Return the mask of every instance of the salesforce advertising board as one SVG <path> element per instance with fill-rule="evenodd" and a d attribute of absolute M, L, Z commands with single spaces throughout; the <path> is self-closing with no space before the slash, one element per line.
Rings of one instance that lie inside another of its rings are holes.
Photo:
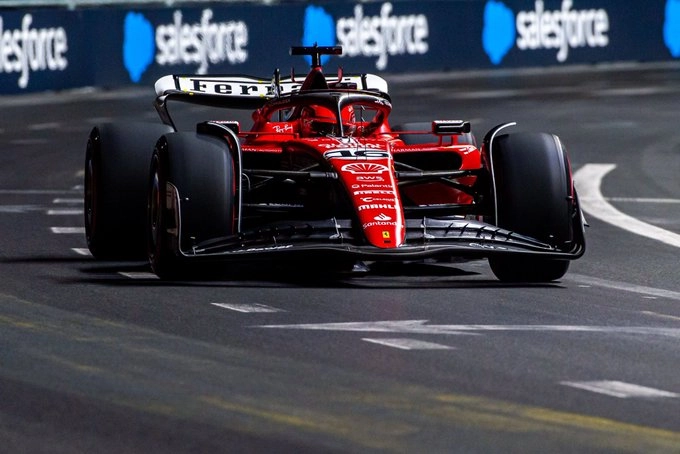
<path fill-rule="evenodd" d="M 0 9 L 0 93 L 17 93 L 39 89 L 58 89 L 86 85 L 89 79 L 78 66 L 85 56 L 81 40 L 75 39 L 81 31 L 82 24 L 76 16 L 66 11 L 42 11 L 30 12 L 12 11 L 6 12 Z"/>
<path fill-rule="evenodd" d="M 680 0 L 646 0 L 643 7 L 632 7 L 619 0 L 498 0 L 400 1 L 392 2 L 350 2 L 346 1 L 275 5 L 235 4 L 170 8 L 166 7 L 135 9 L 124 7 L 67 11 L 62 10 L 30 12 L 0 10 L 0 79 L 3 93 L 65 88 L 88 85 L 111 86 L 138 84 L 150 86 L 162 75 L 186 73 L 195 74 L 244 73 L 269 78 L 277 65 L 285 75 L 293 66 L 299 74 L 306 72 L 310 60 L 288 55 L 290 45 L 342 45 L 343 56 L 325 57 L 322 61 L 330 72 L 341 66 L 347 71 L 377 73 L 565 65 L 614 61 L 648 61 L 680 58 Z"/>
<path fill-rule="evenodd" d="M 634 11 L 619 0 L 495 0 L 461 1 L 413 1 L 355 3 L 351 2 L 325 2 L 289 5 L 244 5 L 224 7 L 123 11 L 118 16 L 118 31 L 108 35 L 112 41 L 109 47 L 122 49 L 119 68 L 99 72 L 99 79 L 114 82 L 123 78 L 132 83 L 152 83 L 159 76 L 171 73 L 249 73 L 269 77 L 276 65 L 286 74 L 293 65 L 300 74 L 306 71 L 309 60 L 288 55 L 289 45 L 342 45 L 344 53 L 338 57 L 326 57 L 321 61 L 333 71 L 339 65 L 352 72 L 396 72 L 576 64 L 628 60 L 664 60 L 678 57 L 679 33 L 680 0 L 650 0 L 643 9 Z M 112 23 L 107 13 L 101 26 Z M 105 67 L 108 62 L 99 60 L 97 67 Z"/>

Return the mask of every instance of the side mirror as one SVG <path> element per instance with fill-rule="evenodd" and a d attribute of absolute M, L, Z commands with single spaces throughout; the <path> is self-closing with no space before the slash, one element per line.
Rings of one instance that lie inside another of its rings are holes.
<path fill-rule="evenodd" d="M 432 122 L 432 133 L 436 135 L 458 135 L 471 132 L 471 125 L 469 121 L 457 120 L 437 120 Z"/>

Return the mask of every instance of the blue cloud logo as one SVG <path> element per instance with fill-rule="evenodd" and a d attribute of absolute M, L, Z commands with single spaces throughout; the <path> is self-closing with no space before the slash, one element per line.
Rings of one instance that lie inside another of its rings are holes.
<path fill-rule="evenodd" d="M 154 60 L 155 52 L 155 46 L 154 29 L 151 23 L 140 13 L 129 12 L 125 17 L 124 26 L 123 61 L 132 82 L 137 83 L 140 81 L 142 75 Z"/>
<path fill-rule="evenodd" d="M 673 57 L 678 59 L 680 56 L 680 0 L 668 0 L 666 4 L 665 13 L 665 20 L 663 32 L 665 43 Z"/>
<path fill-rule="evenodd" d="M 516 36 L 516 30 L 514 12 L 500 1 L 491 0 L 486 3 L 484 11 L 484 22 L 482 36 L 483 47 L 493 65 L 498 65 L 509 51 L 514 47 Z"/>
<path fill-rule="evenodd" d="M 316 43 L 320 46 L 334 46 L 336 43 L 336 29 L 335 22 L 332 16 L 321 7 L 310 5 L 305 10 L 303 29 L 302 46 L 312 46 Z M 321 57 L 321 64 L 326 64 L 330 57 L 327 55 Z M 311 57 L 304 56 L 308 63 L 311 64 Z"/>

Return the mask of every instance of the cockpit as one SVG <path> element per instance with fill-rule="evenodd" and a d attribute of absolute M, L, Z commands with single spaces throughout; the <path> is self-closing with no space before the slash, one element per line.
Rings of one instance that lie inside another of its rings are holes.
<path fill-rule="evenodd" d="M 343 91 L 329 90 L 327 91 L 301 92 L 275 99 L 258 110 L 253 114 L 254 124 L 250 134 L 264 133 L 271 136 L 281 134 L 297 137 L 366 137 L 376 133 L 390 133 L 387 119 L 392 106 L 386 95 L 357 91 Z M 269 137 L 268 140 L 276 141 L 282 138 Z"/>

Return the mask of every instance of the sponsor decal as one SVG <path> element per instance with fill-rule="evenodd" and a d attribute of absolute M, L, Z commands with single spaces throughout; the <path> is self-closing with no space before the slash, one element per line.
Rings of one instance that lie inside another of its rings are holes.
<path fill-rule="evenodd" d="M 305 11 L 303 30 L 303 45 L 310 46 L 315 43 L 326 46 L 340 44 L 343 48 L 343 54 L 339 57 L 377 57 L 375 67 L 379 70 L 386 70 L 390 56 L 405 55 L 425 55 L 429 50 L 429 25 L 427 17 L 423 14 L 397 15 L 393 13 L 393 3 L 386 2 L 381 5 L 379 14 L 374 16 L 364 14 L 363 4 L 355 5 L 352 16 L 338 18 L 337 21 L 321 7 L 310 5 Z"/>
<path fill-rule="evenodd" d="M 340 168 L 342 172 L 348 172 L 353 174 L 366 175 L 381 174 L 390 170 L 388 167 L 382 164 L 361 162 L 362 163 L 354 163 L 346 164 Z"/>
<path fill-rule="evenodd" d="M 363 211 L 369 209 L 382 209 L 395 210 L 395 206 L 392 204 L 368 204 L 364 205 L 360 205 L 357 207 L 357 211 Z"/>
<path fill-rule="evenodd" d="M 669 51 L 674 58 L 680 58 L 680 0 L 667 0 L 665 8 L 665 18 L 663 31 L 664 41 Z"/>
<path fill-rule="evenodd" d="M 66 31 L 63 27 L 37 28 L 32 27 L 33 19 L 32 14 L 25 14 L 21 20 L 21 27 L 17 29 L 5 29 L 2 16 L 0 16 L 0 73 L 19 73 L 17 84 L 22 89 L 28 86 L 31 72 L 44 71 L 62 71 L 68 68 L 68 60 L 66 55 L 68 50 L 68 39 Z"/>
<path fill-rule="evenodd" d="M 383 177 L 374 175 L 358 175 L 356 178 L 357 181 L 378 182 L 380 182 L 385 181 Z"/>
<path fill-rule="evenodd" d="M 292 125 L 288 124 L 287 124 L 283 126 L 274 125 L 273 128 L 275 132 L 280 133 L 293 133 L 294 129 Z"/>
<path fill-rule="evenodd" d="M 484 243 L 470 243 L 468 244 L 470 247 L 474 247 L 482 249 L 497 250 L 508 250 L 508 249 L 502 246 Z"/>
<path fill-rule="evenodd" d="M 382 213 L 377 216 L 374 217 L 374 220 L 379 221 L 389 221 L 393 219 L 389 216 L 383 213 Z"/>
<path fill-rule="evenodd" d="M 398 225 L 397 222 L 391 221 L 377 221 L 375 222 L 370 222 L 362 224 L 362 228 L 365 229 L 378 226 L 381 227 L 395 227 Z"/>
<path fill-rule="evenodd" d="M 394 198 L 396 197 L 385 198 L 367 197 L 363 197 L 359 199 L 364 203 L 383 202 L 389 202 L 394 203 L 396 199 Z"/>
<path fill-rule="evenodd" d="M 484 50 L 493 64 L 498 65 L 509 51 L 516 46 L 521 51 L 530 51 L 556 49 L 556 61 L 561 63 L 567 61 L 571 49 L 584 48 L 600 48 L 608 46 L 610 25 L 608 12 L 603 8 L 579 10 L 573 9 L 573 0 L 562 0 L 560 10 L 546 10 L 543 0 L 535 0 L 533 10 L 521 11 L 516 14 L 500 0 L 487 0 L 484 11 L 484 24 L 482 36 Z"/>
<path fill-rule="evenodd" d="M 258 97 L 266 96 L 270 90 L 269 85 L 252 81 L 250 82 L 241 77 L 239 80 L 233 79 L 188 77 L 178 78 L 179 84 L 179 88 L 184 91 L 193 91 L 205 93 L 211 93 L 223 95 L 249 96 Z"/>
<path fill-rule="evenodd" d="M 364 188 L 369 189 L 391 189 L 393 190 L 388 192 L 393 193 L 394 189 L 392 185 L 386 184 L 377 184 L 363 183 L 359 184 L 355 183 L 356 184 L 352 184 L 351 188 L 354 189 Z"/>
<path fill-rule="evenodd" d="M 213 21 L 213 10 L 204 8 L 199 22 L 186 23 L 181 10 L 174 11 L 172 23 L 158 25 L 155 29 L 151 23 L 143 14 L 131 12 L 126 15 L 124 26 L 124 40 L 123 49 L 125 66 L 133 82 L 138 82 L 144 72 L 154 61 L 160 66 L 183 65 L 197 65 L 197 74 L 206 74 L 209 70 L 210 66 L 227 62 L 233 65 L 244 63 L 248 58 L 249 29 L 244 21 L 231 21 L 217 22 Z"/>
<path fill-rule="evenodd" d="M 263 252 L 281 250 L 293 248 L 293 245 L 278 245 L 276 246 L 258 247 L 254 247 L 229 251 L 229 253 L 236 253 L 257 252 Z"/>
<path fill-rule="evenodd" d="M 359 190 L 353 192 L 353 195 L 390 195 L 395 196 L 395 192 L 392 190 Z M 353 185 L 353 188 L 358 186 L 360 185 Z"/>

